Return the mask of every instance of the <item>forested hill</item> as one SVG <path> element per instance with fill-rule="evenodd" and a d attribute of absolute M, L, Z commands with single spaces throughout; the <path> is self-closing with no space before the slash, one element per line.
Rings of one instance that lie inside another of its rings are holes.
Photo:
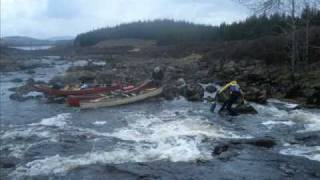
<path fill-rule="evenodd" d="M 270 16 L 265 15 L 257 16 L 252 16 L 243 21 L 230 24 L 226 24 L 224 23 L 219 26 L 211 26 L 195 24 L 182 21 L 164 20 L 142 21 L 119 25 L 114 27 L 103 28 L 80 34 L 75 39 L 75 45 L 80 46 L 88 46 L 93 45 L 101 41 L 113 39 L 133 38 L 136 39 L 149 39 L 156 40 L 160 44 L 166 44 L 205 41 L 215 41 L 253 39 L 270 35 L 276 35 L 290 31 L 291 18 L 284 15 L 275 14 Z M 314 10 L 308 15 L 311 25 L 320 25 L 320 11 Z M 304 27 L 306 15 L 303 12 L 302 15 L 296 19 L 298 27 Z"/>

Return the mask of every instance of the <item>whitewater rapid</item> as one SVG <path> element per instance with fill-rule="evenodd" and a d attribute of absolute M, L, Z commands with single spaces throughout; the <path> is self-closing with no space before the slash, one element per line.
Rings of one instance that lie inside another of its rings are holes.
<path fill-rule="evenodd" d="M 10 93 L 8 89 L 20 84 L 10 82 L 11 78 L 20 77 L 25 80 L 35 76 L 42 80 L 49 80 L 53 74 L 47 76 L 43 69 L 38 69 L 35 75 L 30 75 L 18 73 L 8 74 L 1 80 L 1 122 L 0 137 L 1 143 L 0 152 L 6 156 L 21 160 L 9 174 L 10 179 L 23 179 L 34 176 L 43 175 L 66 174 L 71 170 L 79 167 L 97 164 L 118 164 L 134 162 L 152 162 L 157 161 L 180 162 L 187 162 L 204 161 L 212 159 L 212 144 L 208 143 L 225 139 L 252 138 L 271 135 L 280 139 L 280 145 L 276 149 L 278 154 L 298 156 L 312 160 L 320 161 L 319 156 L 320 152 L 319 145 L 292 144 L 288 139 L 291 134 L 320 131 L 320 111 L 309 109 L 296 109 L 297 105 L 273 99 L 269 100 L 267 105 L 252 104 L 259 113 L 255 115 L 241 115 L 237 117 L 222 117 L 209 111 L 210 104 L 203 102 L 188 102 L 182 98 L 172 101 L 151 101 L 114 108 L 105 108 L 87 111 L 81 111 L 59 104 L 47 104 L 44 99 L 21 102 L 11 101 L 8 97 Z M 56 67 L 55 72 L 60 73 L 68 67 L 61 63 L 63 68 Z"/>

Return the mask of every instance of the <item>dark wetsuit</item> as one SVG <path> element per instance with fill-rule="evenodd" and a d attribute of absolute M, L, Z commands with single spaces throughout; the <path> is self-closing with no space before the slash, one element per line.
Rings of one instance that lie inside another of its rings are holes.
<path fill-rule="evenodd" d="M 153 72 L 152 74 L 152 78 L 154 85 L 159 86 L 161 85 L 161 81 L 162 81 L 164 75 L 162 70 L 158 71 L 160 72 Z"/>
<path fill-rule="evenodd" d="M 233 116 L 238 115 L 238 114 L 233 108 L 232 110 L 232 105 L 237 102 L 239 98 L 240 98 L 242 94 L 241 93 L 240 87 L 236 85 L 235 86 L 231 86 L 230 89 L 231 94 L 230 95 L 229 99 L 225 101 L 219 111 L 220 112 L 221 112 L 226 108 L 228 110 L 229 114 Z"/>

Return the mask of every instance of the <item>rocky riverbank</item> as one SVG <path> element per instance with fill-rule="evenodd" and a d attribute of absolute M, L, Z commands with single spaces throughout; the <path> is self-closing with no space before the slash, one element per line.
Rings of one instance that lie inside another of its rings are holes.
<path fill-rule="evenodd" d="M 245 93 L 246 100 L 264 104 L 268 98 L 287 99 L 299 103 L 304 106 L 309 107 L 319 107 L 320 103 L 319 95 L 320 91 L 319 76 L 320 72 L 318 69 L 319 63 L 308 66 L 306 71 L 302 72 L 296 73 L 294 83 L 292 80 L 287 66 L 275 66 L 271 65 L 267 66 L 261 61 L 257 60 L 225 60 L 210 58 L 204 55 L 193 53 L 183 57 L 148 57 L 132 55 L 118 55 L 108 58 L 101 56 L 94 60 L 90 60 L 83 65 L 70 67 L 65 74 L 54 78 L 49 82 L 52 84 L 56 83 L 63 84 L 78 84 L 87 80 L 94 80 L 99 84 L 111 84 L 114 82 L 121 82 L 125 84 L 135 84 L 151 77 L 153 68 L 159 66 L 164 72 L 164 78 L 163 83 L 165 87 L 163 97 L 167 99 L 173 99 L 182 96 L 186 97 L 189 101 L 202 101 L 206 90 L 199 84 L 214 83 L 222 85 L 234 79 L 238 80 Z M 28 72 L 37 67 L 49 66 L 50 64 L 35 64 L 28 68 Z"/>
<path fill-rule="evenodd" d="M 118 81 L 128 84 L 134 84 L 151 77 L 153 68 L 159 66 L 163 69 L 165 76 L 163 81 L 166 90 L 162 97 L 169 100 L 157 99 L 142 103 L 116 108 L 106 108 L 89 111 L 78 111 L 62 105 L 29 100 L 24 102 L 9 101 L 10 92 L 5 91 L 2 100 L 4 118 L 1 139 L 5 145 L 1 150 L 2 155 L 0 165 L 3 179 L 49 178 L 58 179 L 76 179 L 80 178 L 97 179 L 107 177 L 115 179 L 125 178 L 130 179 L 183 179 L 191 177 L 195 179 L 224 178 L 235 179 L 235 177 L 251 179 L 319 179 L 319 174 L 317 156 L 319 141 L 318 110 L 300 109 L 278 102 L 270 102 L 262 105 L 254 103 L 250 103 L 258 110 L 258 114 L 233 117 L 209 113 L 209 105 L 205 101 L 211 93 L 216 91 L 215 86 L 203 86 L 212 82 L 223 84 L 231 79 L 225 78 L 217 72 L 213 73 L 211 68 L 216 67 L 199 54 L 193 53 L 182 57 L 139 57 L 131 55 L 115 56 L 111 59 L 97 58 L 89 61 L 83 56 L 84 61 L 76 61 L 72 64 L 66 60 L 55 62 L 49 69 L 34 68 L 35 74 L 29 74 L 24 71 L 18 72 L 19 76 L 13 76 L 7 73 L 5 83 L 7 88 L 20 93 L 23 97 L 22 101 L 33 98 L 41 98 L 34 94 L 29 94 L 34 83 L 53 83 L 70 84 L 93 79 L 106 84 Z M 45 75 L 45 81 L 39 81 L 39 75 Z M 58 74 L 54 79 L 47 74 Z M 22 87 L 10 88 L 24 83 Z M 185 96 L 186 101 L 179 96 Z M 64 64 L 69 64 L 63 69 Z M 246 84 L 241 85 L 246 89 Z M 28 78 L 33 76 L 34 80 Z"/>

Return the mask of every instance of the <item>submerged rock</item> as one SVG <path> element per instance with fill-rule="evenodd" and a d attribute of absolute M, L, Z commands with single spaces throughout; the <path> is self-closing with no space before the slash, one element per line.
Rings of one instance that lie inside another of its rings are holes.
<path fill-rule="evenodd" d="M 13 168 L 17 167 L 16 166 L 19 162 L 20 161 L 16 158 L 12 157 L 0 157 L 0 167 L 6 169 Z"/>
<path fill-rule="evenodd" d="M 219 145 L 215 147 L 212 153 L 212 155 L 219 155 L 224 152 L 228 150 L 229 146 L 230 145 L 224 144 L 220 145 Z"/>
<path fill-rule="evenodd" d="M 295 137 L 295 140 L 299 142 L 301 144 L 307 145 L 310 146 L 316 146 L 320 144 L 320 131 L 316 131 L 312 132 L 308 132 L 300 133 L 295 134 L 294 139 Z"/>
<path fill-rule="evenodd" d="M 23 82 L 23 79 L 19 78 L 13 78 L 15 79 L 10 80 L 11 82 L 18 83 Z"/>

